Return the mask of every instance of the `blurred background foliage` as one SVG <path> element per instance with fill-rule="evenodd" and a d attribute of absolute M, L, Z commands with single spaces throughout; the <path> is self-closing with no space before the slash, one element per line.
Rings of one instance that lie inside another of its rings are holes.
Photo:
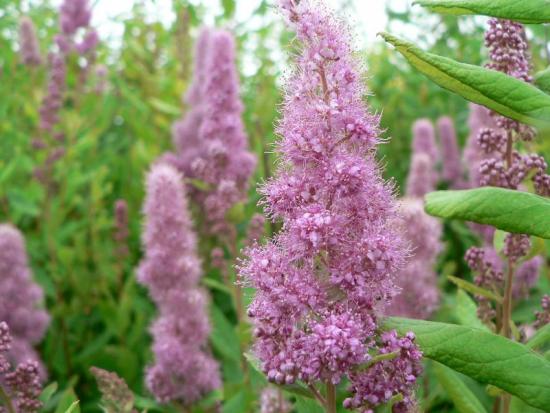
<path fill-rule="evenodd" d="M 51 47 L 57 26 L 57 9 L 47 0 L 40 1 L 0 0 L 0 221 L 11 221 L 24 232 L 35 277 L 45 290 L 47 306 L 53 321 L 39 349 L 47 366 L 50 382 L 57 382 L 59 390 L 45 408 L 61 412 L 76 398 L 81 399 L 80 410 L 97 411 L 99 395 L 89 368 L 95 365 L 118 373 L 138 396 L 137 408 L 159 408 L 146 394 L 143 383 L 143 368 L 151 359 L 148 326 L 155 312 L 143 288 L 135 283 L 134 269 L 141 256 L 140 238 L 144 174 L 156 156 L 171 148 L 171 124 L 186 110 L 181 98 L 191 79 L 193 41 L 208 9 L 182 0 L 172 1 L 176 20 L 170 25 L 149 18 L 146 7 L 155 7 L 154 0 L 137 1 L 128 17 L 119 19 L 124 28 L 120 41 L 100 42 L 96 61 L 108 67 L 107 89 L 100 93 L 95 90 L 97 80 L 93 76 L 82 86 L 74 71 L 69 71 L 69 96 L 62 110 L 62 125 L 67 134 L 67 153 L 54 168 L 55 189 L 48 191 L 33 178 L 34 168 L 44 162 L 44 155 L 32 148 L 31 142 L 38 132 L 38 112 L 48 78 L 45 64 L 35 69 L 20 64 L 17 40 L 18 21 L 22 15 L 29 15 L 37 26 L 43 55 Z M 368 70 L 369 104 L 379 114 L 389 142 L 381 146 L 380 157 L 387 178 L 393 178 L 402 189 L 408 171 L 412 122 L 423 116 L 434 120 L 446 114 L 454 118 L 462 145 L 468 134 L 468 102 L 434 85 L 410 67 L 380 40 L 360 52 Z M 254 24 L 234 22 L 235 1 L 221 0 L 221 13 L 215 16 L 216 25 L 232 28 L 237 37 L 245 122 L 251 146 L 260 159 L 254 181 L 260 183 L 271 175 L 277 160 L 273 154 L 274 132 L 281 97 L 279 88 L 287 65 L 287 52 L 292 51 L 291 36 L 265 0 L 253 12 Z M 388 7 L 389 27 L 401 30 L 410 26 L 422 27 L 414 40 L 430 51 L 480 66 L 486 58 L 483 43 L 484 19 L 434 16 L 418 8 L 395 11 Z M 256 390 L 263 385 L 263 378 L 253 372 L 246 383 L 233 354 L 219 354 L 224 344 L 240 340 L 234 330 L 232 312 L 220 304 L 221 311 L 213 310 L 213 341 L 215 353 L 223 359 L 225 412 L 255 411 Z M 464 224 L 446 224 L 445 239 L 450 246 L 440 258 L 440 273 L 469 277 L 462 262 L 463 252 L 476 241 Z M 115 200 L 123 198 L 130 204 L 130 256 L 121 264 L 115 257 L 116 242 L 113 238 Z M 535 71 L 548 65 L 544 27 L 530 28 Z M 430 393 L 426 411 L 452 411 L 451 404 L 433 382 L 425 382 L 424 389 Z M 256 185 L 252 185 L 244 223 L 257 209 Z M 353 14 L 353 2 L 341 1 L 341 11 Z M 229 299 L 223 291 L 215 291 L 215 303 Z M 444 305 L 438 317 L 449 319 L 448 307 Z M 467 382 L 476 393 L 484 393 L 478 384 Z M 550 154 L 549 139 L 541 151 Z M 441 276 L 442 288 L 453 289 Z M 526 312 L 534 308 L 536 297 Z M 84 86 L 83 94 L 74 92 Z"/>

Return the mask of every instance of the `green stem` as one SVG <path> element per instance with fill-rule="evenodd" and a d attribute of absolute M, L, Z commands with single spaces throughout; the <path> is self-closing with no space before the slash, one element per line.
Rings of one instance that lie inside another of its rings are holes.
<path fill-rule="evenodd" d="M 311 390 L 315 397 L 318 402 L 324 407 L 326 407 L 326 400 L 320 393 L 314 385 L 310 384 L 308 384 L 308 388 Z"/>
<path fill-rule="evenodd" d="M 514 271 L 514 267 L 513 262 L 509 259 L 508 264 L 507 273 L 505 283 L 505 291 L 503 305 L 502 330 L 502 335 L 506 337 L 506 338 L 510 338 L 511 331 L 510 327 L 511 323 L 512 297 L 512 290 Z"/>
<path fill-rule="evenodd" d="M 326 413 L 336 413 L 336 390 L 335 386 L 331 383 L 327 381 L 326 388 Z"/>
<path fill-rule="evenodd" d="M 368 369 L 369 368 L 375 364 L 382 361 L 394 359 L 400 355 L 400 351 L 394 351 L 396 352 L 386 353 L 382 353 L 377 355 L 373 357 L 368 361 L 358 366 L 357 366 L 355 370 L 359 371 Z"/>
<path fill-rule="evenodd" d="M 1 385 L 0 387 L 0 399 L 5 407 L 8 413 L 16 413 L 15 408 L 14 408 L 10 398 L 5 391 Z"/>

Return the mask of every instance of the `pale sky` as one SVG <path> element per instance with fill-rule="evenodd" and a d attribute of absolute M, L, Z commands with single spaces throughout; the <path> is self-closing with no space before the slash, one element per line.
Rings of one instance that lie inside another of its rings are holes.
<path fill-rule="evenodd" d="M 394 8 L 405 9 L 410 0 L 351 0 L 357 12 L 347 16 L 356 30 L 357 35 L 363 45 L 367 46 L 376 40 L 376 33 L 384 29 L 387 22 L 385 11 L 386 4 L 391 4 Z M 136 0 L 94 0 L 93 25 L 99 29 L 100 35 L 115 38 L 120 37 L 122 30 L 122 25 L 114 20 L 118 17 L 129 16 L 132 7 Z M 151 20 L 169 23 L 174 19 L 171 8 L 171 0 L 144 0 Z M 238 23 L 246 22 L 260 3 L 260 0 L 237 0 L 236 19 Z M 191 0 L 192 3 L 205 5 L 211 14 L 207 18 L 206 24 L 213 24 L 213 16 L 221 13 L 220 0 Z M 337 7 L 344 0 L 327 0 L 330 5 Z M 57 4 L 62 0 L 55 0 Z"/>

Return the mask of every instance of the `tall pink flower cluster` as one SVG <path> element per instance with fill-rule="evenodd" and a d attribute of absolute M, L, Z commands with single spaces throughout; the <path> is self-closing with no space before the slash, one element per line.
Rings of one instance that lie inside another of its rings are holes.
<path fill-rule="evenodd" d="M 61 32 L 55 36 L 55 41 L 58 47 L 58 52 L 48 54 L 50 68 L 47 89 L 39 110 L 40 115 L 39 136 L 32 141 L 33 149 L 46 151 L 46 158 L 43 164 L 36 168 L 34 172 L 35 177 L 47 186 L 51 185 L 51 172 L 54 166 L 65 154 L 65 135 L 59 126 L 60 118 L 60 112 L 63 107 L 66 89 L 67 67 L 69 60 L 69 55 L 75 52 L 79 54 L 85 64 L 80 73 L 79 85 L 84 85 L 87 71 L 95 58 L 95 49 L 99 41 L 97 33 L 94 29 L 90 27 L 91 9 L 87 0 L 64 0 L 60 8 L 59 20 Z"/>
<path fill-rule="evenodd" d="M 239 81 L 235 63 L 235 41 L 228 31 L 203 29 L 197 41 L 194 81 L 187 95 L 187 103 L 192 107 L 187 115 L 175 124 L 173 130 L 173 139 L 177 152 L 175 156 L 168 157 L 181 170 L 185 177 L 201 181 L 207 187 L 199 189 L 190 184 L 189 195 L 200 207 L 204 215 L 204 227 L 211 234 L 225 236 L 231 229 L 226 220 L 226 215 L 233 205 L 245 199 L 248 188 L 248 182 L 256 164 L 255 156 L 249 151 L 247 138 L 241 118 L 243 107 L 239 95 Z"/>
<path fill-rule="evenodd" d="M 407 180 L 406 189 L 406 195 L 412 197 L 422 197 L 429 192 L 434 190 L 439 179 L 436 167 L 438 161 L 439 153 L 435 138 L 435 132 L 432 123 L 427 119 L 419 119 L 413 125 L 412 154 L 410 168 Z"/>
<path fill-rule="evenodd" d="M 143 240 L 145 255 L 138 269 L 138 280 L 149 289 L 150 294 L 158 309 L 158 316 L 151 329 L 154 340 L 153 347 L 155 362 L 147 371 L 147 387 L 161 403 L 176 400 L 188 405 L 194 403 L 207 393 L 219 387 L 220 381 L 217 363 L 209 353 L 207 341 L 210 329 L 206 311 L 207 303 L 206 293 L 198 285 L 201 274 L 201 264 L 197 256 L 196 246 L 197 242 L 188 213 L 182 177 L 173 167 L 165 164 L 156 164 L 149 173 L 147 179 L 147 194 L 143 210 L 146 218 Z"/>
<path fill-rule="evenodd" d="M 402 202 L 402 216 L 406 237 L 412 248 L 411 256 L 404 267 L 398 272 L 396 283 L 401 289 L 400 294 L 395 297 L 388 309 L 388 314 L 424 319 L 429 317 L 437 307 L 439 303 L 439 294 L 437 284 L 437 276 L 435 269 L 436 260 L 443 247 L 440 240 L 442 233 L 442 226 L 439 220 L 426 214 L 422 200 L 418 198 L 405 198 Z"/>
<path fill-rule="evenodd" d="M 480 174 L 480 185 L 484 186 L 488 185 L 514 189 L 518 189 L 525 179 L 532 175 L 536 192 L 541 195 L 550 195 L 550 176 L 546 174 L 547 164 L 544 158 L 536 154 L 523 154 L 513 149 L 514 141 L 531 141 L 535 135 L 534 129 L 529 126 L 492 112 L 497 127 L 481 129 L 477 137 L 478 144 L 482 152 L 492 156 L 481 161 L 479 170 Z M 531 82 L 528 47 L 524 26 L 513 21 L 498 19 L 489 19 L 489 27 L 485 36 L 485 43 L 490 53 L 490 61 L 486 66 L 492 69 L 497 70 L 526 82 Z"/>
<path fill-rule="evenodd" d="M 437 122 L 438 133 L 440 142 L 442 174 L 442 177 L 449 185 L 453 189 L 462 189 L 465 185 L 463 178 L 463 168 L 461 156 L 457 140 L 456 132 L 452 118 L 445 116 L 440 118 Z"/>
<path fill-rule="evenodd" d="M 56 42 L 62 53 L 69 53 L 75 51 L 81 55 L 85 56 L 93 53 L 99 41 L 97 31 L 90 26 L 92 14 L 89 0 L 64 0 L 60 8 L 59 22 L 61 31 L 56 37 Z"/>
<path fill-rule="evenodd" d="M 469 187 L 490 185 L 519 190 L 526 179 L 531 175 L 537 193 L 544 196 L 550 195 L 550 176 L 546 174 L 547 164 L 543 157 L 536 154 L 523 154 L 514 149 L 514 143 L 518 141 L 531 141 L 536 133 L 532 128 L 476 105 L 471 105 L 470 124 L 471 133 L 464 154 L 465 161 L 469 168 Z M 527 82 L 531 82 L 528 47 L 524 28 L 521 24 L 507 20 L 490 19 L 484 41 L 490 52 L 490 60 L 488 67 Z M 466 256 L 470 266 L 477 275 L 476 282 L 485 287 L 498 291 L 503 289 L 502 274 L 498 278 L 479 276 L 489 269 L 489 273 L 501 274 L 504 267 L 503 258 L 492 248 L 494 229 L 488 226 L 472 225 L 473 229 L 483 237 L 484 245 L 483 249 L 475 248 L 469 250 Z M 526 297 L 531 287 L 536 284 L 543 259 L 536 257 L 520 263 L 516 257 L 519 250 L 522 257 L 528 253 L 520 249 L 530 241 L 524 236 L 509 236 L 502 255 L 516 270 L 513 282 L 513 295 L 515 299 Z M 486 299 L 479 297 L 481 318 L 487 321 L 496 316 Z M 482 254 L 492 257 L 489 261 L 471 258 Z M 516 238 L 522 241 L 514 244 Z"/>
<path fill-rule="evenodd" d="M 353 58 L 348 29 L 329 12 L 314 1 L 280 1 L 280 8 L 302 45 L 295 70 L 287 82 L 281 120 L 276 130 L 282 138 L 278 145 L 281 161 L 277 176 L 262 188 L 263 204 L 271 219 L 283 221 L 282 231 L 265 245 L 248 248 L 238 270 L 242 279 L 258 291 L 247 312 L 255 326 L 255 351 L 269 380 L 278 383 L 292 383 L 298 379 L 312 385 L 321 382 L 331 385 L 339 383 L 344 376 L 352 377 L 355 383 L 362 383 L 368 373 L 350 375 L 356 368 L 370 359 L 368 349 L 376 350 L 375 333 L 378 315 L 397 292 L 393 277 L 403 263 L 407 250 L 395 224 L 397 208 L 391 189 L 383 180 L 373 155 L 379 136 L 378 117 L 369 113 L 363 104 L 364 88 L 358 64 Z M 360 395 L 361 405 L 366 408 L 385 402 Z M 400 387 L 388 384 L 385 388 L 391 397 Z M 355 391 L 370 391 L 367 387 L 357 384 Z"/>
<path fill-rule="evenodd" d="M 39 66 L 42 62 L 42 58 L 40 50 L 40 47 L 33 22 L 29 17 L 25 16 L 20 20 L 19 31 L 20 53 L 22 63 L 29 66 Z"/>
<path fill-rule="evenodd" d="M 412 149 L 413 154 L 424 153 L 428 155 L 435 166 L 439 159 L 439 151 L 436 140 L 434 127 L 432 123 L 429 119 L 422 118 L 417 120 L 413 125 L 412 130 L 413 132 Z"/>
<path fill-rule="evenodd" d="M 49 323 L 49 316 L 46 311 L 40 308 L 43 300 L 43 291 L 37 284 L 33 282 L 25 247 L 24 239 L 21 233 L 14 227 L 8 224 L 0 224 L 0 320 L 6 322 L 10 327 L 12 339 L 10 357 L 17 363 L 25 362 L 29 359 L 41 363 L 40 358 L 32 347 L 42 340 Z M 40 365 L 42 375 L 45 371 Z"/>
<path fill-rule="evenodd" d="M 9 359 L 13 341 L 7 322 L 1 321 L 0 324 L 0 392 L 2 392 L 2 406 L 0 406 L 0 411 L 5 412 L 30 413 L 38 412 L 42 405 L 39 399 L 42 389 L 39 371 L 39 364 L 34 360 L 28 359 L 22 362 L 11 363 Z"/>
<path fill-rule="evenodd" d="M 268 386 L 262 391 L 260 401 L 260 413 L 290 413 L 292 410 L 292 406 L 284 396 L 281 389 L 276 388 L 271 386 Z"/>

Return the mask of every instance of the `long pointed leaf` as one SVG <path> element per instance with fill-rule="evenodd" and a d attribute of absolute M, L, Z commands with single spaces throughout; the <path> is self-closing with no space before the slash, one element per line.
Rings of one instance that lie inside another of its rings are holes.
<path fill-rule="evenodd" d="M 546 411 L 550 411 L 550 362 L 523 345 L 505 338 L 479 329 L 450 324 L 400 318 L 390 318 L 385 321 L 384 329 L 395 329 L 402 334 L 412 330 L 417 335 L 417 342 L 426 357 L 445 365 L 482 383 L 491 384 L 507 392 L 520 398 L 528 404 Z"/>
<path fill-rule="evenodd" d="M 487 107 L 505 116 L 524 123 L 545 128 L 550 127 L 550 96 L 530 84 L 506 75 L 500 72 L 464 63 L 423 51 L 414 44 L 387 33 L 380 33 L 384 40 L 392 45 L 418 70 L 440 86 L 453 92 L 471 101 Z"/>
<path fill-rule="evenodd" d="M 457 410 L 461 413 L 486 413 L 486 411 L 481 403 L 461 379 L 457 373 L 445 366 L 439 363 L 434 363 L 434 370 L 439 382 L 451 398 Z"/>
<path fill-rule="evenodd" d="M 457 219 L 476 222 L 482 224 L 487 224 L 508 232 L 534 235 L 546 239 L 550 239 L 550 200 L 536 195 L 524 192 L 492 187 L 485 187 L 470 190 L 440 191 L 429 193 L 426 197 L 426 212 L 431 215 L 444 218 Z"/>
<path fill-rule="evenodd" d="M 543 23 L 550 22 L 550 0 L 445 0 L 418 0 L 412 3 L 417 4 L 427 8 L 432 11 L 443 14 L 464 15 L 472 14 L 483 15 L 518 21 L 525 23 Z"/>

